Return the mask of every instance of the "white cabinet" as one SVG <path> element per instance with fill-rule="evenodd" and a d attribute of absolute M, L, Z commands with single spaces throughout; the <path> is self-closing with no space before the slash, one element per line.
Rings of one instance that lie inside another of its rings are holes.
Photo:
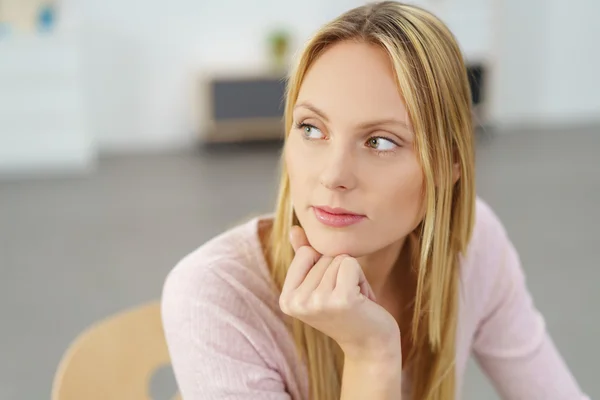
<path fill-rule="evenodd" d="M 85 102 L 79 50 L 75 37 L 63 34 L 44 36 L 11 36 L 0 38 L 0 173 L 32 173 L 72 170 L 86 170 L 93 166 L 95 155 L 93 141 L 86 121 Z"/>

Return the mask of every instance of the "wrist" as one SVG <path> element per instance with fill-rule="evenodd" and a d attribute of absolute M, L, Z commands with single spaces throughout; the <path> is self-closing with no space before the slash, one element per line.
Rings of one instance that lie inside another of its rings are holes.
<path fill-rule="evenodd" d="M 360 346 L 341 346 L 344 353 L 344 362 L 342 384 L 341 399 L 345 400 L 356 399 L 400 399 L 402 391 L 402 352 L 399 329 L 395 335 L 389 335 L 386 340 L 382 340 L 382 335 L 376 340 L 372 336 L 368 343 L 364 343 Z"/>
<path fill-rule="evenodd" d="M 367 375 L 384 378 L 386 376 L 393 377 L 402 371 L 402 358 L 401 354 L 390 354 L 385 357 L 381 357 L 380 355 L 360 358 L 344 358 L 344 368 L 350 368 L 363 371 Z"/>
<path fill-rule="evenodd" d="M 343 370 L 345 385 L 349 387 L 348 380 L 353 381 L 353 377 L 360 377 L 358 382 L 362 382 L 359 392 L 364 391 L 363 395 L 348 397 L 342 396 L 342 399 L 387 398 L 399 398 L 402 390 L 402 357 L 398 354 L 395 355 L 389 354 L 387 358 L 345 359 Z M 394 393 L 394 397 L 387 397 L 381 393 Z M 347 389 L 346 392 L 351 392 Z"/>
<path fill-rule="evenodd" d="M 402 353 L 400 335 L 398 334 L 383 340 L 373 340 L 362 345 L 342 347 L 345 358 L 345 363 L 350 363 L 360 365 L 367 365 L 376 370 L 381 366 L 387 366 L 402 365 Z"/>

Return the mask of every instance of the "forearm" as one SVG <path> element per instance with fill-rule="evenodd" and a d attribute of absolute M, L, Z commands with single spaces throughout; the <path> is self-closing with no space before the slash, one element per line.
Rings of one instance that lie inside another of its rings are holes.
<path fill-rule="evenodd" d="M 360 360 L 346 359 L 344 365 L 342 381 L 341 400 L 357 400 L 370 399 L 374 400 L 401 399 L 401 390 L 402 384 L 401 380 L 402 362 L 402 358 L 400 352 L 380 360 Z"/>

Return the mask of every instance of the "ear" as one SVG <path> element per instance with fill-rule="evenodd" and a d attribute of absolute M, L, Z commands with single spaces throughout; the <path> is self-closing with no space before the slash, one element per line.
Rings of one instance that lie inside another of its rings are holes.
<path fill-rule="evenodd" d="M 454 162 L 452 168 L 452 174 L 453 186 L 457 182 L 460 177 L 460 165 L 458 161 L 456 160 L 459 160 L 459 155 L 458 151 L 455 146 L 452 153 L 452 154 Z"/>
<path fill-rule="evenodd" d="M 457 162 L 453 164 L 452 171 L 453 169 L 452 174 L 453 184 L 457 184 L 456 183 L 460 177 L 460 166 L 458 162 Z"/>

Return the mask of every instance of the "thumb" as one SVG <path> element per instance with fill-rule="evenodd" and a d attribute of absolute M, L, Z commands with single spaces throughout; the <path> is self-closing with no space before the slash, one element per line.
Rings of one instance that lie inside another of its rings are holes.
<path fill-rule="evenodd" d="M 293 225 L 290 231 L 290 241 L 295 253 L 301 246 L 311 246 L 306 236 L 304 229 L 301 226 Z"/>

